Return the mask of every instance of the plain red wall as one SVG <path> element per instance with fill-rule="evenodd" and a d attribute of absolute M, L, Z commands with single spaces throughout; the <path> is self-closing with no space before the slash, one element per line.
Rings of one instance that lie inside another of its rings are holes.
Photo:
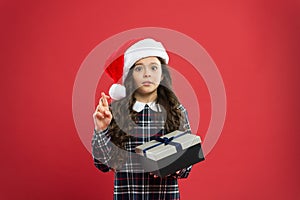
<path fill-rule="evenodd" d="M 204 47 L 215 61 L 223 78 L 227 94 L 227 117 L 221 137 L 211 153 L 207 157 L 205 162 L 195 166 L 189 178 L 180 182 L 181 195 L 183 200 L 242 199 L 300 199 L 299 186 L 300 182 L 299 161 L 300 156 L 298 147 L 299 137 L 299 67 L 300 1 L 265 1 L 257 0 L 235 1 L 127 1 L 86 1 L 80 3 L 72 1 L 0 1 L 1 41 L 1 69 L 0 73 L 1 103 L 1 137 L 0 144 L 1 174 L 0 199 L 112 199 L 113 187 L 113 173 L 100 173 L 93 165 L 91 155 L 82 144 L 75 129 L 72 113 L 72 90 L 76 74 L 81 64 L 90 51 L 102 41 L 115 34 L 132 28 L 152 26 L 173 29 L 192 37 Z M 203 128 L 209 123 L 205 121 Z"/>

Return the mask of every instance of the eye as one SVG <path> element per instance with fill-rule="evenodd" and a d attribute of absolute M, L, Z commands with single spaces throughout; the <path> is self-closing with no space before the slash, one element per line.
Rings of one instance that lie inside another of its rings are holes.
<path fill-rule="evenodd" d="M 143 70 L 143 67 L 141 65 L 137 65 L 136 67 L 135 65 L 134 71 L 139 72 Z"/>
<path fill-rule="evenodd" d="M 154 65 L 152 65 L 151 68 L 154 72 L 155 71 L 158 69 L 158 66 Z"/>

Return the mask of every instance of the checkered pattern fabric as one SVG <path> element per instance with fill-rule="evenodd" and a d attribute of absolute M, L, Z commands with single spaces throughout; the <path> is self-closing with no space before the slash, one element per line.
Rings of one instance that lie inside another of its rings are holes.
<path fill-rule="evenodd" d="M 146 105 L 144 109 L 137 114 L 138 119 L 132 133 L 129 133 L 133 136 L 125 146 L 128 153 L 128 158 L 122 167 L 115 172 L 114 189 L 114 200 L 175 200 L 180 199 L 180 197 L 177 178 L 186 178 L 191 170 L 191 166 L 181 170 L 179 174 L 175 174 L 161 178 L 160 177 L 156 178 L 150 172 L 144 172 L 139 162 L 138 155 L 134 153 L 135 151 L 135 147 L 151 140 L 159 136 L 166 134 L 164 130 L 165 117 L 163 116 L 163 112 L 157 112 L 152 110 Z M 110 138 L 107 134 L 108 130 L 99 133 L 94 132 L 92 143 L 92 149 L 95 167 L 104 172 L 108 172 L 111 169 L 109 164 L 113 157 L 112 153 L 113 145 L 110 141 Z M 186 109 L 182 105 L 179 107 L 185 119 L 183 126 L 186 130 L 190 130 L 190 126 L 188 121 Z"/>

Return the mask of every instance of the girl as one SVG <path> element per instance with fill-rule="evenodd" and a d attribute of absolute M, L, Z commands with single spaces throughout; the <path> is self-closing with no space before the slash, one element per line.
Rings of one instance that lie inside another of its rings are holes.
<path fill-rule="evenodd" d="M 92 149 L 95 166 L 102 171 L 106 172 L 111 170 L 115 172 L 114 189 L 114 199 L 119 200 L 137 200 L 144 199 L 167 200 L 176 200 L 180 198 L 177 178 L 186 178 L 189 174 L 191 167 L 179 170 L 174 174 L 161 178 L 143 170 L 140 165 L 138 155 L 134 153 L 135 147 L 151 140 L 155 138 L 176 130 L 186 131 L 190 129 L 186 111 L 184 107 L 180 104 L 176 96 L 172 90 L 172 83 L 170 74 L 167 65 L 169 57 L 165 49 L 161 43 L 149 38 L 135 42 L 130 45 L 123 55 L 113 62 L 106 70 L 110 76 L 117 81 L 122 75 L 123 85 L 113 84 L 109 92 L 109 96 L 102 92 L 98 105 L 93 115 L 95 127 L 92 143 Z M 111 98 L 116 99 L 109 105 L 107 100 Z"/>

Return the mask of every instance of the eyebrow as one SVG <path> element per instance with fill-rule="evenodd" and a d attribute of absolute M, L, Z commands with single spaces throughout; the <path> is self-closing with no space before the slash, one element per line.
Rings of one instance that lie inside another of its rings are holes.
<path fill-rule="evenodd" d="M 160 63 L 156 62 L 152 62 L 148 64 L 155 64 L 160 65 Z M 141 63 L 137 62 L 134 66 L 139 65 L 143 65 L 143 63 Z"/>

